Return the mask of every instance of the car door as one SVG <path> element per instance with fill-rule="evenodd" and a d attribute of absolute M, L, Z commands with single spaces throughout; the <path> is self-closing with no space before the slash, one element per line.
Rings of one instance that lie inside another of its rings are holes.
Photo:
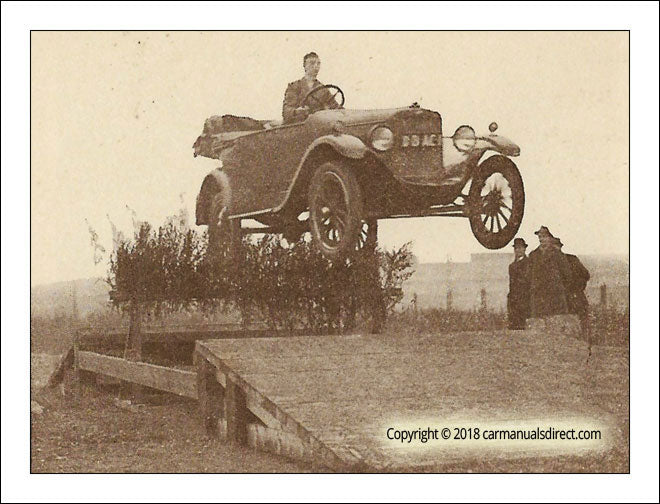
<path fill-rule="evenodd" d="M 226 163 L 225 170 L 232 180 L 233 196 L 232 215 L 241 215 L 258 212 L 276 207 L 282 202 L 308 147 L 318 135 L 317 128 L 303 122 L 269 129 L 241 138 Z"/>

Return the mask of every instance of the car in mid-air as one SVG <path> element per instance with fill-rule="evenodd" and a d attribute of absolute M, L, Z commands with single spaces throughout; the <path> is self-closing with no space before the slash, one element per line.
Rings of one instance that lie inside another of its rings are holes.
<path fill-rule="evenodd" d="M 444 136 L 441 113 L 421 108 L 416 102 L 409 107 L 374 110 L 353 110 L 344 108 L 344 93 L 339 87 L 331 84 L 311 89 L 303 103 L 318 106 L 319 99 L 335 100 L 340 108 L 329 109 L 325 103 L 301 122 L 290 124 L 225 115 L 208 118 L 203 132 L 194 145 L 194 154 L 220 160 L 222 165 L 204 177 L 196 204 L 196 224 L 208 226 L 210 246 L 236 243 L 245 233 L 282 233 L 288 241 L 295 241 L 308 231 L 322 254 L 331 260 L 346 257 L 358 250 L 376 244 L 378 219 L 421 217 L 446 217 L 467 218 L 477 242 L 489 249 L 501 249 L 514 238 L 522 221 L 525 203 L 524 185 L 519 170 L 511 158 L 519 156 L 521 148 L 512 141 L 496 133 L 497 123 L 491 123 L 487 135 L 477 135 L 471 126 L 461 125 L 449 136 Z"/>

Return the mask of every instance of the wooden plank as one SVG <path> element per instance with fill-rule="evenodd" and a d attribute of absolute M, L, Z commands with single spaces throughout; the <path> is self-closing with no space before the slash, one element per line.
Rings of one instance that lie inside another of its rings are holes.
<path fill-rule="evenodd" d="M 50 376 L 47 385 L 49 387 L 53 387 L 61 383 L 63 380 L 66 370 L 73 368 L 74 362 L 74 345 L 71 345 L 67 351 L 62 357 L 59 361 L 57 366 Z"/>
<path fill-rule="evenodd" d="M 76 356 L 77 366 L 82 370 L 114 377 L 126 381 L 173 393 L 182 396 L 197 399 L 196 372 L 181 370 L 160 366 L 139 362 L 133 362 L 118 358 L 85 351 L 77 351 Z"/>
<path fill-rule="evenodd" d="M 239 324 L 199 324 L 183 325 L 177 324 L 175 325 L 149 325 L 142 328 L 143 343 L 193 343 L 197 340 L 216 339 L 268 338 L 293 336 L 306 334 L 309 332 L 301 329 L 292 331 L 274 330 L 269 329 L 263 324 L 253 324 L 246 327 Z M 80 330 L 79 338 L 82 346 L 88 348 L 96 346 L 105 347 L 123 346 L 128 335 L 128 327 L 106 332 L 101 332 L 90 329 Z"/>
<path fill-rule="evenodd" d="M 259 417 L 260 410 L 265 411 L 276 420 L 279 425 L 279 429 L 292 434 L 296 436 L 318 454 L 319 460 L 326 466 L 340 470 L 346 470 L 361 462 L 351 453 L 331 450 L 314 436 L 293 417 L 285 412 L 267 397 L 262 394 L 224 364 L 221 358 L 210 349 L 209 341 L 197 341 L 196 346 L 196 351 L 212 363 L 226 377 L 228 385 L 231 381 L 244 392 L 246 397 L 246 404 L 251 406 L 258 405 L 252 412 L 266 424 L 268 420 L 266 416 Z M 257 340 L 249 340 L 253 343 Z"/>
<path fill-rule="evenodd" d="M 432 365 L 444 366 L 453 364 L 453 358 L 445 353 L 429 354 L 420 354 L 408 352 L 397 352 L 393 351 L 376 354 L 359 354 L 349 353 L 345 354 L 311 355 L 301 358 L 297 356 L 281 355 L 276 355 L 266 359 L 249 356 L 226 358 L 222 360 L 229 366 L 243 374 L 272 374 L 276 375 L 320 371 L 326 371 L 348 369 L 359 367 L 367 368 L 371 367 L 384 368 L 405 363 L 424 361 Z M 371 357 L 375 355 L 379 356 L 376 360 Z"/>
<path fill-rule="evenodd" d="M 231 441 L 246 445 L 248 436 L 247 430 L 248 420 L 248 413 L 245 394 L 244 390 L 234 381 L 228 380 L 225 392 L 225 409 L 227 424 L 227 438 Z"/>
<path fill-rule="evenodd" d="M 247 408 L 268 427 L 271 428 L 281 430 L 286 430 L 282 423 L 277 419 L 275 415 L 265 408 L 263 404 L 263 399 L 252 394 L 248 393 L 246 400 Z M 226 388 L 227 379 L 224 373 L 218 369 L 215 369 L 215 374 L 217 382 L 224 388 Z"/>
<path fill-rule="evenodd" d="M 281 355 L 289 357 L 326 357 L 333 355 L 404 353 L 422 355 L 431 347 L 441 351 L 443 347 L 449 347 L 453 349 L 466 347 L 473 350 L 501 349 L 504 340 L 505 346 L 513 346 L 523 349 L 536 348 L 535 339 L 540 335 L 528 334 L 520 335 L 501 332 L 491 333 L 463 333 L 459 335 L 416 335 L 408 337 L 385 335 L 301 336 L 282 338 L 255 338 L 246 343 L 242 340 L 207 340 L 202 343 L 212 352 L 224 359 L 256 359 L 265 358 L 269 360 Z M 545 334 L 544 338 L 560 339 L 562 343 L 561 348 L 567 353 L 572 353 L 582 347 L 579 341 L 565 336 Z"/>
<path fill-rule="evenodd" d="M 512 352 L 511 357 L 492 367 L 484 368 L 478 365 L 483 353 L 479 350 L 465 349 L 461 359 L 453 359 L 441 352 L 414 354 L 362 354 L 358 356 L 342 356 L 330 355 L 327 359 L 312 355 L 306 359 L 274 357 L 268 360 L 234 359 L 223 360 L 224 365 L 231 369 L 254 388 L 281 406 L 292 400 L 301 403 L 323 400 L 343 401 L 351 399 L 359 400 L 378 394 L 384 401 L 407 396 L 428 397 L 440 397 L 455 393 L 471 393 L 475 390 L 482 390 L 485 398 L 504 396 L 515 398 L 532 397 L 538 393 L 537 382 L 526 380 L 527 373 L 522 371 L 538 368 L 537 354 L 520 354 Z M 567 364 L 563 358 L 545 362 L 543 370 L 537 370 L 569 391 L 575 386 L 571 381 L 570 375 L 564 372 Z M 456 377 L 449 382 L 434 379 L 433 369 L 445 372 L 449 370 Z M 507 384 L 500 387 L 492 387 L 492 383 Z M 353 385 L 360 382 L 359 388 Z M 326 366 L 320 369 L 316 366 Z"/>
<path fill-rule="evenodd" d="M 264 451 L 296 460 L 311 462 L 318 460 L 319 456 L 306 444 L 299 438 L 293 434 L 276 429 L 274 429 L 251 423 L 248 427 L 248 446 L 258 450 Z"/>
<path fill-rule="evenodd" d="M 249 409 L 261 420 L 268 426 L 275 427 L 299 436 L 304 437 L 308 434 L 294 419 L 287 415 L 265 396 L 257 391 L 243 380 L 240 376 L 229 368 L 212 352 L 198 340 L 196 348 L 196 353 L 210 361 L 217 368 L 216 375 L 219 381 L 221 380 L 226 383 L 233 381 L 239 385 L 246 395 L 246 402 L 250 407 Z"/>
<path fill-rule="evenodd" d="M 226 387 L 226 376 L 221 371 L 216 369 L 215 374 L 216 372 L 216 379 L 220 385 L 224 388 Z"/>
<path fill-rule="evenodd" d="M 246 408 L 250 411 L 265 424 L 267 428 L 283 431 L 285 430 L 278 419 L 261 405 L 260 401 L 256 400 L 251 394 L 246 397 Z"/>
<path fill-rule="evenodd" d="M 429 345 L 441 351 L 443 346 L 453 348 L 466 347 L 481 351 L 492 346 L 494 338 L 490 341 L 478 333 L 469 333 L 459 338 L 455 336 L 418 335 L 413 338 L 407 338 L 384 335 L 300 336 L 284 338 L 254 338 L 244 345 L 242 340 L 207 340 L 203 343 L 210 353 L 221 356 L 223 360 L 262 360 L 270 362 L 281 356 L 291 359 L 297 359 L 302 363 L 310 359 L 331 359 L 335 356 L 355 357 L 374 354 L 400 354 L 413 360 L 427 353 Z M 518 345 L 533 347 L 533 343 L 528 341 Z"/>
<path fill-rule="evenodd" d="M 214 408 L 213 399 L 212 382 L 215 378 L 214 368 L 207 360 L 195 353 L 194 358 L 196 369 L 196 373 L 197 393 L 199 410 L 202 421 L 208 434 L 213 435 L 216 430 L 218 418 L 217 412 L 217 408 Z"/>
<path fill-rule="evenodd" d="M 435 467 L 440 463 L 431 452 L 410 453 L 386 442 L 386 427 L 397 421 L 440 420 L 451 418 L 458 410 L 468 418 L 495 418 L 501 411 L 510 414 L 512 405 L 517 405 L 516 414 L 536 418 L 547 418 L 548 383 L 554 383 L 559 393 L 552 399 L 555 414 L 569 416 L 577 411 L 599 417 L 598 409 L 588 408 L 575 375 L 575 356 L 584 353 L 584 344 L 560 335 L 520 334 L 502 331 L 495 333 L 465 333 L 458 335 L 361 336 L 294 337 L 269 339 L 197 341 L 197 347 L 216 368 L 216 374 L 244 390 L 247 408 L 261 419 L 267 418 L 272 423 L 266 427 L 248 427 L 254 443 L 266 445 L 268 450 L 282 451 L 282 439 L 290 436 L 296 440 L 289 449 L 292 454 L 311 453 L 314 459 L 339 470 L 390 470 L 394 468 Z M 538 345 L 539 337 L 556 340 L 553 345 Z M 484 355 L 495 355 L 491 365 L 483 366 Z M 454 455 L 443 454 L 441 463 L 447 463 Z"/>
<path fill-rule="evenodd" d="M 255 359 L 269 359 L 275 356 L 285 354 L 290 357 L 306 357 L 312 355 L 324 356 L 339 353 L 345 354 L 386 353 L 393 351 L 387 348 L 387 341 L 373 342 L 359 335 L 347 335 L 338 337 L 304 336 L 295 336 L 284 338 L 251 338 L 249 345 L 249 357 Z M 247 347 L 242 344 L 244 340 L 235 339 L 223 340 L 205 340 L 197 343 L 208 349 L 212 355 L 222 355 L 222 359 L 245 358 Z"/>

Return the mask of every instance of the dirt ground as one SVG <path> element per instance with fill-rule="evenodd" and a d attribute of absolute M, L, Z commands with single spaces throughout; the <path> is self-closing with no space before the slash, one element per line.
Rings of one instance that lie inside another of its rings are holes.
<path fill-rule="evenodd" d="M 207 436 L 197 415 L 197 402 L 167 394 L 148 395 L 145 403 L 129 409 L 120 407 L 116 387 L 83 388 L 79 397 L 69 376 L 62 396 L 62 389 L 38 390 L 47 380 L 49 370 L 55 367 L 58 357 L 44 354 L 32 354 L 33 398 L 44 409 L 39 415 L 33 410 L 31 417 L 31 472 L 36 473 L 285 473 L 318 472 L 319 468 L 299 464 L 286 459 L 228 443 Z"/>
<path fill-rule="evenodd" d="M 148 396 L 146 403 L 125 408 L 117 400 L 117 387 L 85 387 L 78 393 L 72 375 L 68 376 L 64 388 L 41 389 L 57 361 L 57 356 L 32 354 L 32 371 L 33 402 L 31 452 L 31 468 L 33 473 L 236 473 L 321 472 L 325 469 L 208 438 L 199 420 L 196 402 L 163 393 Z M 523 364 L 530 360 L 537 367 L 563 374 L 563 381 L 571 385 L 567 390 L 545 390 L 540 400 L 548 412 L 564 407 L 579 413 L 586 405 L 613 420 L 614 447 L 605 453 L 579 457 L 567 456 L 519 459 L 476 459 L 436 466 L 431 472 L 586 472 L 629 473 L 628 352 L 626 348 L 596 346 L 586 365 L 586 344 L 567 338 L 548 339 L 540 344 L 531 343 L 532 334 L 518 337 L 528 342 L 517 350 L 534 348 L 535 356 L 517 355 Z M 492 352 L 484 352 L 484 365 L 496 366 L 505 363 L 508 353 L 504 339 L 502 344 L 488 343 Z M 535 372 L 532 365 L 522 365 L 520 370 L 534 380 Z M 478 332 L 473 338 L 480 341 L 487 334 Z"/>

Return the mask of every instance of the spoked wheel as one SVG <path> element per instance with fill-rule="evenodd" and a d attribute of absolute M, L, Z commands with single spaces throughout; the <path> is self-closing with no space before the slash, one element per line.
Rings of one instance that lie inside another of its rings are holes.
<path fill-rule="evenodd" d="M 361 228 L 356 243 L 355 249 L 358 251 L 364 251 L 369 252 L 374 250 L 377 246 L 378 224 L 378 220 L 374 218 L 370 218 L 361 221 Z"/>
<path fill-rule="evenodd" d="M 494 156 L 481 163 L 472 181 L 469 194 L 470 213 L 469 218 L 472 231 L 477 240 L 485 247 L 489 249 L 499 249 L 505 246 L 514 238 L 520 227 L 524 211 L 525 199 L 523 181 L 515 164 L 504 156 Z"/>
<path fill-rule="evenodd" d="M 323 164 L 317 169 L 312 178 L 309 191 L 310 229 L 314 243 L 324 256 L 331 260 L 348 256 L 356 247 L 361 233 L 363 206 L 361 189 L 354 173 L 341 162 L 332 161 Z"/>
<path fill-rule="evenodd" d="M 216 255 L 223 255 L 230 258 L 234 258 L 241 240 L 240 223 L 240 219 L 228 220 L 228 208 L 222 192 L 218 192 L 213 197 L 210 204 L 208 229 L 209 241 L 208 249 L 209 253 Z"/>
<path fill-rule="evenodd" d="M 362 263 L 360 267 L 367 268 L 366 275 L 371 286 L 370 290 L 371 294 L 368 298 L 368 310 L 371 325 L 370 332 L 374 334 L 380 334 L 383 329 L 383 324 L 386 318 L 384 302 L 380 294 L 381 288 L 381 281 L 379 263 L 379 259 L 375 252 L 378 242 L 378 219 L 367 219 L 362 222 L 362 227 L 356 248 L 359 254 L 361 252 L 366 261 Z M 351 330 L 355 328 L 355 323 L 353 320 L 353 324 L 347 328 Z"/>

